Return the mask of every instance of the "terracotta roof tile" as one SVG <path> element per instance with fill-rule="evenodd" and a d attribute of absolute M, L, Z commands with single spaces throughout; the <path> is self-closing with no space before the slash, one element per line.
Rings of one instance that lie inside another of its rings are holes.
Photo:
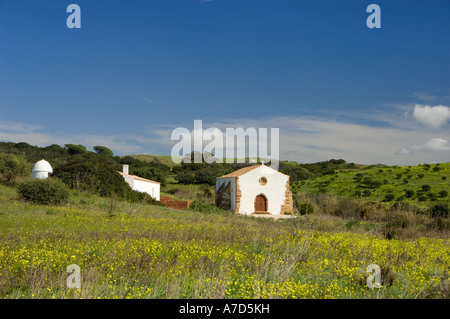
<path fill-rule="evenodd" d="M 262 164 L 260 165 L 254 165 L 245 167 L 237 170 L 228 174 L 224 175 L 218 178 L 220 178 L 237 177 L 242 175 L 246 173 L 255 169 L 256 168 L 261 166 Z"/>

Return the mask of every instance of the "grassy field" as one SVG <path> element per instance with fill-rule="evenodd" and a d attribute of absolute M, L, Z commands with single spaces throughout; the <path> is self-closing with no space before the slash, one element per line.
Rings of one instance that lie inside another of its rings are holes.
<path fill-rule="evenodd" d="M 336 171 L 334 175 L 328 175 L 317 178 L 296 183 L 292 185 L 293 192 L 301 192 L 316 193 L 321 192 L 344 197 L 361 198 L 391 204 L 397 201 L 405 202 L 420 207 L 427 207 L 436 203 L 450 203 L 450 163 L 443 163 L 441 164 L 422 165 L 409 167 L 405 166 L 383 167 L 368 167 L 361 169 Z"/>
<path fill-rule="evenodd" d="M 360 226 L 355 230 L 345 226 L 345 220 L 310 216 L 279 221 L 241 216 L 225 213 L 202 213 L 190 210 L 177 211 L 162 207 L 129 203 L 75 192 L 71 193 L 69 203 L 63 207 L 36 206 L 18 200 L 15 188 L 0 186 L 0 298 L 449 298 L 450 252 L 449 244 L 446 239 L 420 238 L 407 241 L 387 239 Z M 382 275 L 382 289 L 367 288 L 367 267 L 371 264 L 380 265 Z M 81 289 L 69 289 L 66 284 L 69 275 L 66 270 L 71 263 L 81 267 Z"/>

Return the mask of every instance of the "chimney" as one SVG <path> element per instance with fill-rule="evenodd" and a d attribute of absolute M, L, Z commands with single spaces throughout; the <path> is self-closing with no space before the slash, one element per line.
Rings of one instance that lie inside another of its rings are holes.
<path fill-rule="evenodd" d="M 127 172 L 129 172 L 128 168 L 129 170 L 129 165 L 123 165 L 123 173 L 124 175 L 128 175 L 129 173 Z"/>

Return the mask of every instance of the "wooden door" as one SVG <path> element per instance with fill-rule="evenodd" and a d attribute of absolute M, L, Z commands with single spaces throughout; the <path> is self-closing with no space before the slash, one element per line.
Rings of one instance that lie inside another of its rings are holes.
<path fill-rule="evenodd" d="M 267 200 L 265 196 L 261 194 L 257 196 L 256 195 L 255 204 L 255 212 L 266 212 L 267 210 Z"/>

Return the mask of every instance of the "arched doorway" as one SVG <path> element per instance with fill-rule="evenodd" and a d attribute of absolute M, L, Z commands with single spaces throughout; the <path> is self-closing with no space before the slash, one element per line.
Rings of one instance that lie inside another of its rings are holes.
<path fill-rule="evenodd" d="M 267 212 L 267 207 L 268 207 L 267 203 L 267 199 L 264 194 L 260 194 L 256 196 L 255 201 L 255 212 Z"/>

